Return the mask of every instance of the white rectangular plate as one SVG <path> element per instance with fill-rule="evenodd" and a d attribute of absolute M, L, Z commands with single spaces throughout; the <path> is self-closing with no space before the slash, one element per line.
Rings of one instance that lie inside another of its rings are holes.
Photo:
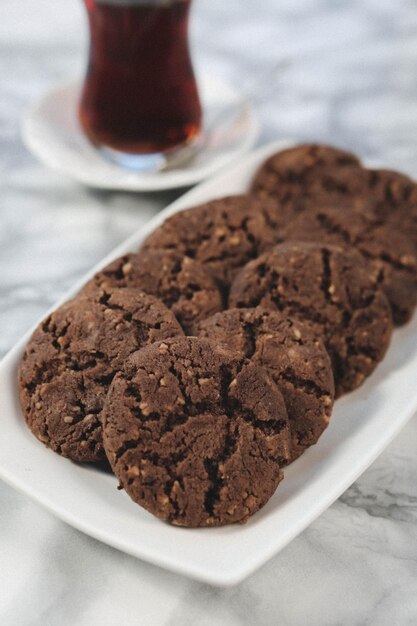
<path fill-rule="evenodd" d="M 286 470 L 285 479 L 270 502 L 245 525 L 238 525 L 217 529 L 185 530 L 164 524 L 133 503 L 125 493 L 116 490 L 117 482 L 114 477 L 91 467 L 78 466 L 44 448 L 30 433 L 26 427 L 19 407 L 16 386 L 16 370 L 28 335 L 9 353 L 0 365 L 0 398 L 1 420 L 0 455 L 0 477 L 46 507 L 61 519 L 82 531 L 125 552 L 171 570 L 212 584 L 226 586 L 238 583 L 268 560 L 304 529 L 336 499 L 374 460 L 417 409 L 417 323 L 415 318 L 408 326 L 396 332 L 386 358 L 374 374 L 360 389 L 338 401 L 329 427 L 319 442 Z M 191 190 L 119 247 L 101 263 L 99 267 L 125 252 L 137 249 L 142 240 L 170 214 L 218 196 L 245 191 L 256 168 L 270 154 L 290 144 L 279 142 L 260 149 L 242 160 L 240 164 Z M 67 297 L 74 294 L 83 282 L 98 270 L 98 265 Z"/>

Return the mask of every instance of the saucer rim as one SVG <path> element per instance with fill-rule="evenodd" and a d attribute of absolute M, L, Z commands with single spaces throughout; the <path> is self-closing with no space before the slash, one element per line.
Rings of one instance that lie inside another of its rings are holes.
<path fill-rule="evenodd" d="M 50 169 L 89 187 L 97 189 L 134 192 L 154 192 L 192 186 L 219 173 L 223 168 L 228 167 L 236 162 L 254 147 L 260 132 L 260 123 L 254 107 L 248 98 L 243 95 L 230 81 L 221 76 L 208 72 L 202 71 L 197 77 L 198 83 L 217 85 L 216 89 L 222 89 L 238 102 L 247 119 L 246 132 L 242 139 L 242 144 L 239 148 L 222 154 L 203 166 L 194 169 L 182 168 L 159 172 L 149 173 L 131 172 L 120 168 L 121 177 L 119 183 L 113 179 L 109 180 L 103 176 L 95 177 L 91 175 L 91 170 L 86 171 L 79 167 L 74 169 L 69 162 L 46 146 L 44 138 L 40 132 L 40 125 L 46 122 L 42 109 L 51 98 L 56 98 L 63 90 L 68 89 L 79 91 L 82 81 L 79 77 L 67 79 L 56 84 L 37 98 L 29 107 L 24 114 L 21 126 L 21 135 L 24 143 L 29 152 Z M 109 164 L 117 169 L 116 164 Z"/>

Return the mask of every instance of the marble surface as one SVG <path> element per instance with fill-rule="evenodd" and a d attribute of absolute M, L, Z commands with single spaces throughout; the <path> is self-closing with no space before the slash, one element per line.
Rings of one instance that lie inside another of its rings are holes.
<path fill-rule="evenodd" d="M 292 626 L 411 625 L 417 623 L 417 421 L 415 417 L 368 471 L 314 524 L 264 567 L 236 588 L 221 590 L 179 577 L 127 556 L 89 538 L 58 521 L 41 508 L 0 481 L 0 623 L 4 626 L 179 625 L 224 626 L 277 624 Z M 322 140 L 351 148 L 373 162 L 401 169 L 417 176 L 417 3 L 413 0 L 267 0 L 247 1 L 195 0 L 193 31 L 196 65 L 206 66 L 251 91 L 257 79 L 282 57 L 290 61 L 286 70 L 255 99 L 262 122 L 261 143 L 281 137 Z M 1 0 L 0 9 L 0 357 L 83 272 L 178 194 L 139 195 L 93 191 L 46 170 L 25 150 L 19 135 L 20 118 L 31 101 L 57 82 L 82 72 L 86 36 L 82 2 L 55 2 L 51 0 Z"/>

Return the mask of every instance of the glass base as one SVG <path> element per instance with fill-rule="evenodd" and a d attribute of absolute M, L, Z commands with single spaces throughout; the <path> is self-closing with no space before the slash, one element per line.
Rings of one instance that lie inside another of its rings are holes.
<path fill-rule="evenodd" d="M 201 135 L 200 135 L 187 144 L 166 152 L 143 154 L 135 154 L 122 152 L 103 145 L 97 147 L 98 151 L 108 160 L 116 164 L 123 169 L 143 173 L 155 173 L 184 166 L 187 162 L 193 158 L 201 141 Z"/>

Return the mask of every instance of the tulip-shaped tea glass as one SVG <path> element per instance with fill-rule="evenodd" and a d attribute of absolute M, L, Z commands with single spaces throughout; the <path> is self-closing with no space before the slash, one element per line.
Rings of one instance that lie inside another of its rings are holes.
<path fill-rule="evenodd" d="M 188 29 L 191 0 L 84 0 L 88 13 L 90 33 L 89 62 L 79 108 L 79 116 L 83 130 L 92 143 L 107 157 L 124 167 L 145 171 L 162 169 L 174 155 L 176 160 L 180 152 L 191 153 L 200 136 L 202 113 L 198 90 L 191 61 L 188 38 Z"/>

